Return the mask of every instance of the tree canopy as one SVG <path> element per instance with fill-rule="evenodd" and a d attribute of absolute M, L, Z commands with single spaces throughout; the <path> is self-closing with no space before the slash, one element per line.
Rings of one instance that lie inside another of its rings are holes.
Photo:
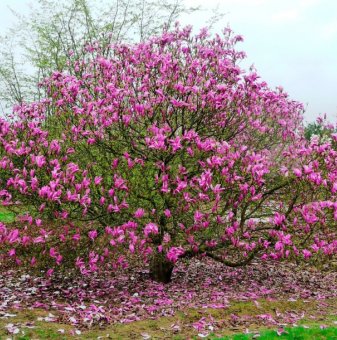
<path fill-rule="evenodd" d="M 282 89 L 271 90 L 253 69 L 247 73 L 237 65 L 245 55 L 235 47 L 242 38 L 226 28 L 222 35 L 211 36 L 205 28 L 193 36 L 191 27 L 182 28 L 177 24 L 174 29 L 165 29 L 162 34 L 137 43 L 109 43 L 109 56 L 105 55 L 106 47 L 89 42 L 83 47 L 84 55 L 70 53 L 68 63 L 71 67 L 63 72 L 57 71 L 40 83 L 48 96 L 35 103 L 17 105 L 10 120 L 0 119 L 0 195 L 4 204 L 10 207 L 21 205 L 26 212 L 20 216 L 21 223 L 13 225 L 0 224 L 0 239 L 3 259 L 33 266 L 40 262 L 45 264 L 50 275 L 55 268 L 71 263 L 83 274 L 89 275 L 105 266 L 111 267 L 126 266 L 138 260 L 149 262 L 151 275 L 156 280 L 168 283 L 175 263 L 181 258 L 206 256 L 232 267 L 248 264 L 255 256 L 264 260 L 303 259 L 322 260 L 336 255 L 337 183 L 337 153 L 333 145 L 337 135 L 332 133 L 331 140 L 323 141 L 313 137 L 309 143 L 304 137 L 302 104 L 289 99 Z"/>

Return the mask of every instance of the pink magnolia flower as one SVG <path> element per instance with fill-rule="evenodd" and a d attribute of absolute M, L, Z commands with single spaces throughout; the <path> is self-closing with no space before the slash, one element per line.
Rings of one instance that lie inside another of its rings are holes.
<path fill-rule="evenodd" d="M 312 255 L 312 254 L 309 250 L 305 249 L 302 251 L 302 252 L 305 259 L 309 259 Z"/>
<path fill-rule="evenodd" d="M 75 241 L 79 241 L 80 239 L 80 234 L 77 233 L 73 235 L 72 239 Z"/>
<path fill-rule="evenodd" d="M 302 170 L 297 168 L 295 168 L 294 170 L 293 168 L 293 173 L 294 173 L 296 177 L 301 177 L 302 175 Z"/>
<path fill-rule="evenodd" d="M 311 247 L 314 252 L 318 252 L 320 249 L 318 245 L 317 244 L 313 244 L 312 246 L 311 244 Z"/>
<path fill-rule="evenodd" d="M 277 226 L 281 226 L 284 222 L 285 220 L 285 216 L 281 214 L 277 213 L 274 216 L 274 224 Z"/>
<path fill-rule="evenodd" d="M 169 243 L 171 241 L 171 237 L 170 234 L 166 233 L 165 233 L 163 237 L 163 243 Z"/>
<path fill-rule="evenodd" d="M 47 274 L 46 272 L 47 277 L 51 277 L 53 275 L 54 271 L 54 269 L 50 268 L 49 270 L 48 268 Z"/>
<path fill-rule="evenodd" d="M 84 266 L 85 265 L 83 259 L 79 257 L 77 257 L 76 260 L 75 264 L 77 268 L 78 267 L 79 268 Z"/>
<path fill-rule="evenodd" d="M 145 214 L 145 210 L 141 208 L 139 208 L 135 211 L 134 216 L 134 217 L 138 219 L 143 217 Z"/>
<path fill-rule="evenodd" d="M 55 153 L 57 154 L 61 151 L 61 147 L 58 141 L 56 140 L 52 140 L 50 144 L 50 150 Z"/>
<path fill-rule="evenodd" d="M 12 257 L 16 255 L 16 250 L 13 248 L 9 250 L 8 253 L 9 256 Z"/>
<path fill-rule="evenodd" d="M 55 258 L 58 254 L 55 248 L 53 247 L 51 247 L 49 252 L 51 257 Z"/>
<path fill-rule="evenodd" d="M 282 251 L 284 248 L 284 246 L 282 242 L 278 241 L 279 242 L 276 242 L 275 246 L 275 250 L 278 251 Z"/>
<path fill-rule="evenodd" d="M 98 235 L 97 230 L 92 230 L 91 231 L 90 230 L 88 234 L 89 238 L 93 241 L 96 237 L 97 238 Z"/>
<path fill-rule="evenodd" d="M 15 229 L 11 231 L 7 237 L 7 242 L 11 244 L 16 242 L 19 241 L 19 230 L 17 229 Z"/>
<path fill-rule="evenodd" d="M 56 260 L 56 264 L 59 265 L 60 265 L 63 259 L 63 256 L 59 254 L 58 254 L 55 259 Z"/>
<path fill-rule="evenodd" d="M 170 210 L 169 209 L 165 209 L 164 214 L 167 218 L 170 218 L 172 215 Z"/>
<path fill-rule="evenodd" d="M 37 165 L 40 169 L 42 167 L 46 164 L 46 160 L 44 156 L 36 156 L 35 159 L 35 161 Z"/>
<path fill-rule="evenodd" d="M 129 244 L 129 249 L 131 253 L 134 253 L 135 251 L 135 245 L 132 243 Z"/>
<path fill-rule="evenodd" d="M 166 256 L 168 260 L 174 263 L 177 262 L 178 258 L 184 254 L 185 252 L 183 248 L 181 247 L 171 247 L 167 253 Z"/>
<path fill-rule="evenodd" d="M 181 142 L 181 138 L 178 136 L 174 139 L 172 139 L 169 141 L 172 147 L 172 151 L 175 152 L 182 148 Z"/>
<path fill-rule="evenodd" d="M 144 230 L 144 234 L 146 237 L 150 234 L 158 234 L 159 232 L 158 226 L 154 223 L 149 223 L 145 226 Z"/>
<path fill-rule="evenodd" d="M 94 180 L 94 184 L 97 185 L 99 185 L 102 181 L 103 178 L 100 176 L 96 176 Z"/>

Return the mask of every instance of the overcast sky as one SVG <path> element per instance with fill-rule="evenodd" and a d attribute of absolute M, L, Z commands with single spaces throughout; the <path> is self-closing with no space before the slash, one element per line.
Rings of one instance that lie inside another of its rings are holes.
<path fill-rule="evenodd" d="M 337 1 L 330 0 L 207 0 L 181 0 L 190 6 L 200 5 L 204 7 L 213 8 L 219 3 L 219 12 L 226 13 L 222 20 L 215 26 L 215 30 L 220 32 L 228 23 L 234 31 L 244 36 L 245 41 L 239 47 L 248 54 L 247 64 L 254 64 L 263 80 L 267 81 L 271 87 L 282 85 L 292 98 L 300 101 L 307 105 L 306 120 L 311 121 L 320 114 L 326 113 L 331 120 L 337 122 Z M 7 6 L 9 6 L 19 12 L 28 13 L 27 4 L 35 1 L 19 0 L 0 0 L 0 35 L 16 21 Z M 183 23 L 189 23 L 197 27 L 205 26 L 208 15 L 205 11 L 182 18 Z"/>

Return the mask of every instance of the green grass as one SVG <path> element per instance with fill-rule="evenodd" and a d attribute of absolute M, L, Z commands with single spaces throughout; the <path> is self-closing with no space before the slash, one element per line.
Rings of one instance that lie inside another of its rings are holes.
<path fill-rule="evenodd" d="M 203 317 L 211 317 L 223 325 L 207 336 L 207 339 L 222 339 L 226 340 L 233 339 L 253 339 L 253 335 L 260 334 L 259 339 L 320 339 L 337 340 L 337 329 L 336 325 L 337 319 L 337 298 L 324 300 L 324 308 L 320 305 L 320 301 L 312 300 L 308 301 L 300 300 L 295 301 L 277 300 L 269 301 L 263 299 L 259 300 L 259 307 L 250 301 L 231 301 L 229 307 L 224 309 L 187 309 L 177 312 L 175 316 L 163 317 L 153 320 L 149 319 L 123 324 L 116 324 L 106 325 L 102 327 L 98 326 L 88 329 L 81 329 L 81 334 L 73 336 L 70 334 L 78 327 L 58 322 L 39 321 L 39 317 L 47 316 L 49 311 L 34 309 L 16 310 L 10 311 L 17 316 L 6 319 L 0 319 L 0 340 L 10 338 L 5 328 L 8 323 L 12 323 L 20 328 L 20 333 L 13 338 L 14 340 L 43 339 L 95 339 L 99 337 L 114 339 L 142 339 L 144 334 L 148 334 L 153 339 L 173 339 L 177 340 L 190 339 L 200 339 L 197 332 L 190 325 Z M 306 317 L 298 321 L 298 327 L 287 328 L 284 335 L 278 336 L 276 332 L 276 326 L 268 326 L 256 319 L 251 324 L 239 324 L 231 325 L 231 315 L 234 314 L 243 317 L 247 315 L 252 316 L 267 313 L 274 315 L 276 309 L 280 312 L 291 311 L 299 313 L 306 311 Z M 176 332 L 172 330 L 172 325 L 179 325 L 180 330 Z M 34 324 L 35 328 L 25 328 L 26 323 Z M 244 334 L 246 327 L 253 333 Z M 327 325 L 326 329 L 320 329 L 321 324 Z M 64 329 L 65 333 L 61 334 L 58 329 Z M 50 311 L 56 316 L 58 311 Z"/>
<path fill-rule="evenodd" d="M 9 223 L 14 222 L 15 218 L 15 217 L 14 213 L 8 212 L 1 212 L 0 210 L 0 222 L 4 222 Z"/>
<path fill-rule="evenodd" d="M 292 328 L 285 328 L 285 332 L 278 336 L 277 331 L 271 330 L 261 331 L 258 339 L 263 340 L 282 339 L 307 340 L 317 339 L 337 340 L 337 327 L 329 327 L 322 329 L 318 327 L 311 328 L 297 327 Z M 239 334 L 220 338 L 216 338 L 219 340 L 249 340 L 254 338 L 254 334 Z"/>
<path fill-rule="evenodd" d="M 7 210 L 6 207 L 0 206 L 0 222 L 2 222 L 9 223 L 14 222 L 15 218 L 15 214 L 14 213 Z"/>

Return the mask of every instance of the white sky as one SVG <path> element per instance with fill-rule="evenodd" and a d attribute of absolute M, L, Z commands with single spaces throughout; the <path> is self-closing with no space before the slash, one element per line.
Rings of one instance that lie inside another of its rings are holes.
<path fill-rule="evenodd" d="M 300 101 L 307 105 L 306 120 L 311 121 L 320 114 L 326 113 L 331 120 L 337 121 L 337 1 L 333 0 L 183 0 L 187 6 L 200 5 L 204 8 L 210 9 L 219 4 L 219 11 L 226 13 L 223 19 L 215 26 L 215 30 L 220 32 L 228 23 L 234 31 L 244 36 L 245 41 L 238 47 L 246 52 L 248 56 L 247 65 L 254 64 L 263 80 L 267 81 L 271 87 L 282 85 L 292 98 Z M 28 13 L 27 3 L 34 3 L 34 1 L 20 0 L 0 0 L 0 34 L 4 34 L 6 30 L 15 20 L 7 6 L 24 14 Z M 200 12 L 183 18 L 181 22 L 198 27 L 205 26 L 209 13 Z"/>

